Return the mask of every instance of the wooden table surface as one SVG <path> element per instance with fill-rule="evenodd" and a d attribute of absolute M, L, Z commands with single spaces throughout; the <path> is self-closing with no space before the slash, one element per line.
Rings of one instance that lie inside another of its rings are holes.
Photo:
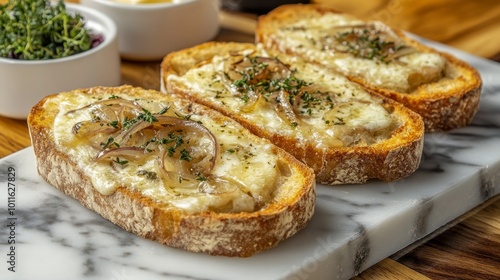
<path fill-rule="evenodd" d="M 354 279 L 498 279 L 500 273 L 500 199 L 488 202 L 460 218 L 452 225 L 448 225 L 436 235 L 422 242 L 404 254 L 387 258 L 359 275 Z M 500 1 L 496 0 L 469 1 L 463 0 L 376 0 L 372 1 L 354 0 L 315 0 L 365 19 L 377 19 L 429 39 L 440 42 L 482 57 L 500 61 Z M 0 158 L 20 150 L 31 145 L 25 120 L 14 120 L 0 116 Z M 159 62 L 138 62 L 122 61 L 122 83 L 154 89 L 159 89 Z M 223 13 L 221 18 L 223 27 L 216 39 L 222 41 L 253 41 L 252 30 L 255 23 L 256 14 L 243 14 Z"/>

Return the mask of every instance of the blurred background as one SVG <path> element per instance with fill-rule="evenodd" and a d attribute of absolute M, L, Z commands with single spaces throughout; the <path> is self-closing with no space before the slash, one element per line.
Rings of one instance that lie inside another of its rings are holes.
<path fill-rule="evenodd" d="M 312 0 L 308 1 L 290 0 L 220 0 L 222 8 L 228 11 L 238 11 L 248 15 L 265 13 L 276 6 L 286 3 L 320 3 L 354 15 L 362 19 L 379 20 L 393 27 L 405 30 L 425 38 L 450 45 L 476 55 L 499 60 L 500 56 L 498 50 L 500 43 L 500 0 L 481 0 L 477 1 L 459 0 L 350 0 Z"/>

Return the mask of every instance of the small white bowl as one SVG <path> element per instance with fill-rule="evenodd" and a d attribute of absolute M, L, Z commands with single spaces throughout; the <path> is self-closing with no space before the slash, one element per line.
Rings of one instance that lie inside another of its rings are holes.
<path fill-rule="evenodd" d="M 75 4 L 66 3 L 67 12 L 81 14 L 86 22 L 86 27 L 96 33 L 101 34 L 104 38 L 103 42 L 88 51 L 62 58 L 42 60 L 24 60 L 0 58 L 0 82 L 1 90 L 0 115 L 17 119 L 26 119 L 32 107 L 42 99 L 49 94 L 81 88 L 96 86 L 117 86 L 121 83 L 120 60 L 117 39 L 117 30 L 114 22 L 107 16 L 90 8 Z"/>
<path fill-rule="evenodd" d="M 220 26 L 218 17 L 219 7 L 219 0 L 173 0 L 173 2 L 157 3 L 132 4 L 119 2 L 112 0 L 80 0 L 81 4 L 101 11 L 109 16 L 116 22 L 118 29 L 118 37 L 120 54 L 124 59 L 140 61 L 148 61 L 161 60 L 167 53 L 195 45 L 213 39 L 217 34 Z"/>

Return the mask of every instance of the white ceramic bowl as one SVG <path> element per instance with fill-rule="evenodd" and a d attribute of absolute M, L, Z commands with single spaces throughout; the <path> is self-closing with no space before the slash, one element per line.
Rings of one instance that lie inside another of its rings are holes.
<path fill-rule="evenodd" d="M 118 51 L 117 32 L 114 22 L 107 16 L 93 9 L 79 5 L 66 3 L 67 12 L 81 14 L 85 19 L 87 28 L 103 35 L 104 41 L 96 47 L 84 52 L 63 58 L 43 60 L 24 60 L 0 58 L 0 115 L 18 119 L 25 119 L 33 106 L 46 96 L 53 93 L 94 86 L 117 86 L 121 83 L 120 58 Z"/>
<path fill-rule="evenodd" d="M 126 59 L 140 61 L 147 61 L 160 60 L 169 52 L 189 47 L 213 39 L 219 31 L 219 20 L 218 16 L 219 6 L 219 0 L 173 0 L 173 2 L 140 4 L 131 4 L 119 2 L 112 0 L 80 0 L 80 4 L 99 10 L 108 15 L 114 20 L 118 28 L 118 34 L 119 48 L 121 56 Z"/>

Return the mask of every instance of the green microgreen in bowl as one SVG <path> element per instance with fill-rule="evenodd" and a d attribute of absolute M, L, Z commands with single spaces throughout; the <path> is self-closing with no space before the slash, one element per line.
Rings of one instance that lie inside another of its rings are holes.
<path fill-rule="evenodd" d="M 0 57 L 24 60 L 38 60 L 60 58 L 65 57 L 86 51 L 102 42 L 102 36 L 94 36 L 85 26 L 84 18 L 79 14 L 69 14 L 66 10 L 66 6 L 62 0 L 56 3 L 52 3 L 48 0 L 11 0 L 5 4 L 0 6 Z"/>

